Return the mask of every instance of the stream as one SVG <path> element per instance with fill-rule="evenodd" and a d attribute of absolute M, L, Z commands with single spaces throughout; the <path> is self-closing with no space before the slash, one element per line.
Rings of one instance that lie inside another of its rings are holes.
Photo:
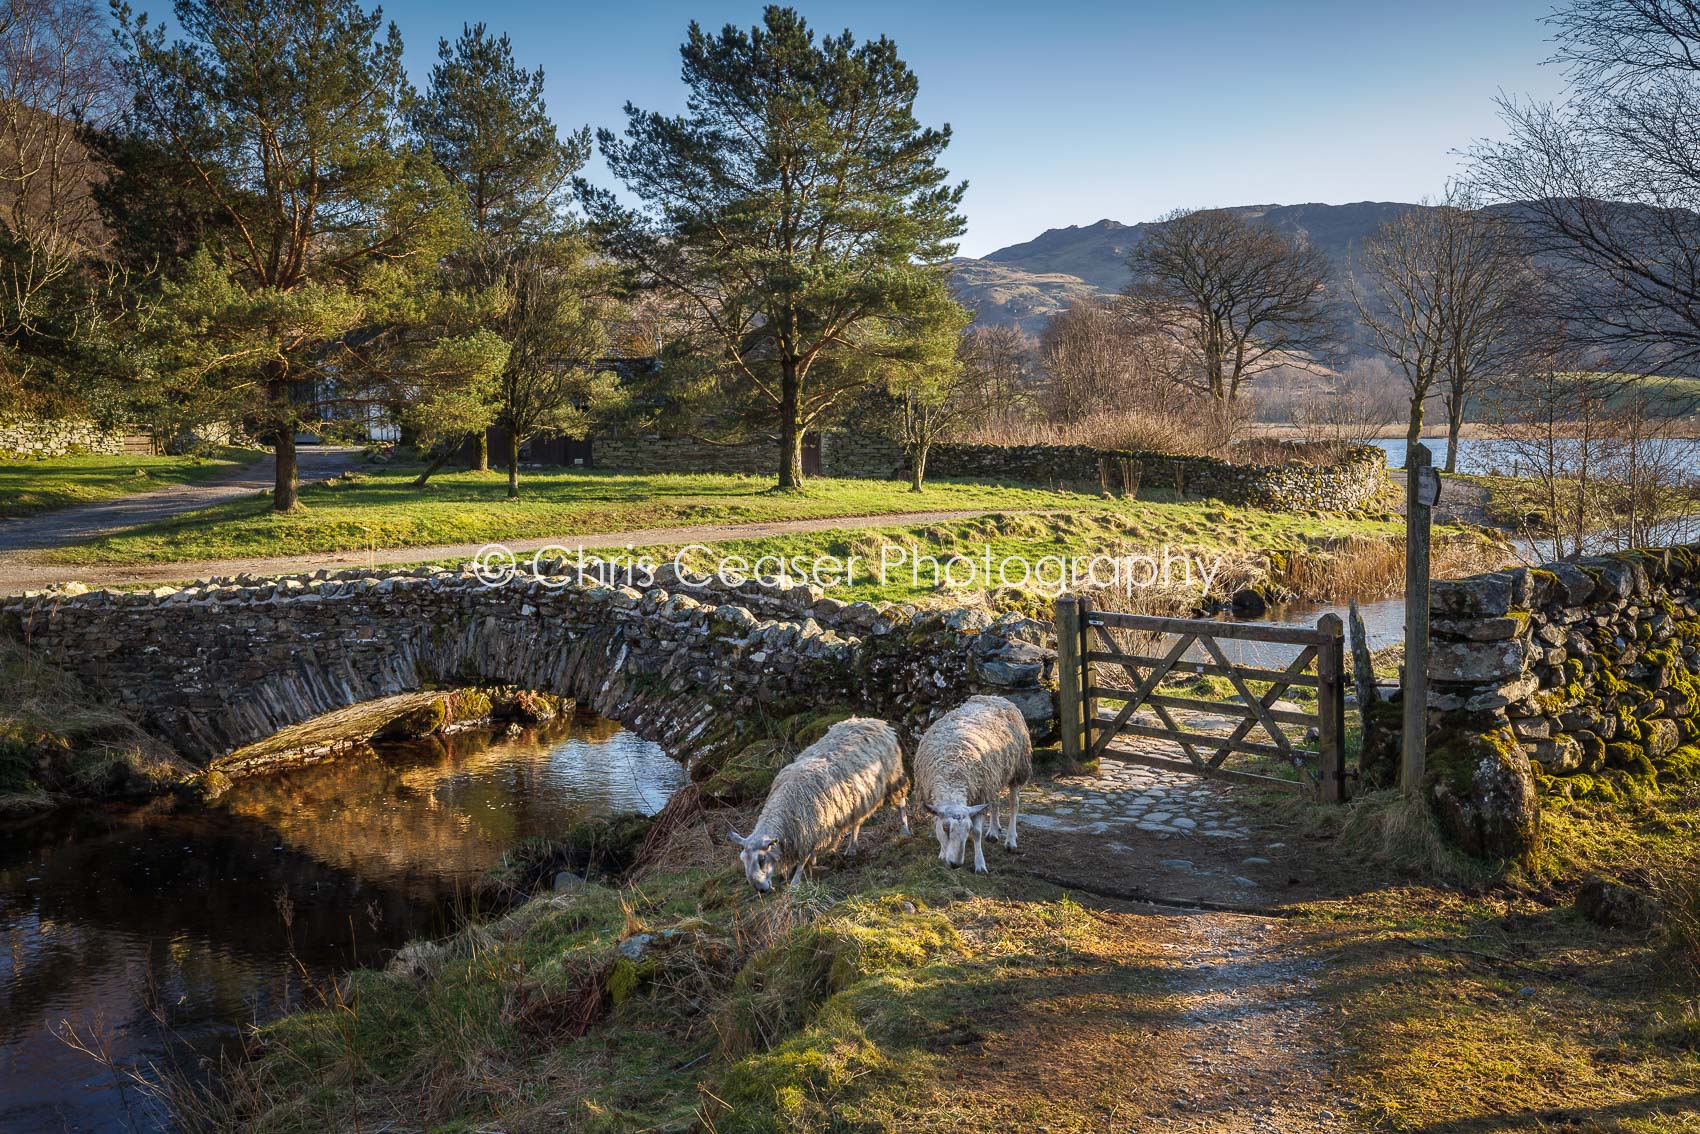
<path fill-rule="evenodd" d="M 173 1065 L 194 1076 L 201 1058 L 239 1051 L 244 1028 L 316 999 L 315 989 L 348 967 L 382 963 L 405 941 L 450 932 L 468 906 L 468 890 L 515 845 L 530 836 L 551 836 L 585 815 L 658 810 L 688 776 L 664 751 L 612 722 L 583 714 L 514 736 L 471 731 L 424 744 L 389 746 L 240 782 L 213 804 L 174 800 L 66 808 L 0 826 L 0 1089 L 0 1130 L 10 1134 L 169 1130 L 167 1118 L 121 1071 Z M 118 1072 L 64 1042 L 68 1030 L 108 1056 Z"/>

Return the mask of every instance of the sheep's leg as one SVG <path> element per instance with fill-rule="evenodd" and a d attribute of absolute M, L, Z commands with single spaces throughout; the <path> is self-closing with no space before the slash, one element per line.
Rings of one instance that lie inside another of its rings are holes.
<path fill-rule="evenodd" d="M 981 816 L 975 816 L 973 829 L 974 845 L 974 869 L 976 873 L 985 874 L 988 870 L 984 857 L 983 850 L 985 827 Z"/>
<path fill-rule="evenodd" d="M 906 801 L 899 803 L 897 808 L 900 820 L 900 827 L 902 835 L 907 836 L 913 835 L 912 833 L 907 805 Z"/>
<path fill-rule="evenodd" d="M 813 864 L 813 855 L 808 855 L 799 863 L 790 880 L 790 885 L 795 886 L 801 882 L 805 876 L 805 870 Z"/>
<path fill-rule="evenodd" d="M 911 784 L 907 777 L 903 775 L 887 798 L 887 804 L 895 807 L 899 815 L 901 833 L 905 836 L 912 835 L 907 805 L 908 796 Z"/>
<path fill-rule="evenodd" d="M 1017 848 L 1017 820 L 1019 812 L 1020 792 L 1020 786 L 1011 784 L 1009 788 L 1010 798 L 1010 812 L 1009 823 L 1005 845 L 1006 849 L 1013 850 Z"/>
<path fill-rule="evenodd" d="M 850 835 L 850 839 L 849 856 L 856 857 L 859 853 L 859 836 L 863 823 L 859 821 L 851 828 Z"/>
<path fill-rule="evenodd" d="M 995 796 L 990 802 L 989 811 L 989 832 L 994 839 L 1001 837 L 1002 832 L 1000 802 L 1000 798 Z"/>

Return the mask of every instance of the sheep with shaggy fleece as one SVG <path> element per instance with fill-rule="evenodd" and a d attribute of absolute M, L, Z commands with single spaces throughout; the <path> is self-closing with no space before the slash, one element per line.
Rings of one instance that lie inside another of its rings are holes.
<path fill-rule="evenodd" d="M 999 798 L 1007 788 L 1011 805 L 1005 848 L 1016 849 L 1020 788 L 1031 778 L 1033 745 L 1021 711 L 1005 697 L 973 696 L 929 727 L 920 740 L 915 757 L 915 785 L 918 803 L 932 815 L 942 861 L 960 867 L 969 834 L 974 838 L 974 868 L 977 873 L 987 872 L 983 849 L 987 807 L 991 807 L 991 828 L 994 839 L 1000 835 Z"/>
<path fill-rule="evenodd" d="M 906 804 L 908 786 L 896 731 L 885 721 L 867 718 L 849 718 L 835 724 L 776 775 L 755 826 L 747 837 L 730 831 L 730 839 L 742 848 L 740 857 L 748 879 L 758 892 L 770 892 L 776 875 L 793 866 L 791 885 L 800 881 L 817 854 L 849 836 L 852 854 L 858 846 L 860 828 L 885 803 L 897 808 L 905 836 L 910 833 Z"/>

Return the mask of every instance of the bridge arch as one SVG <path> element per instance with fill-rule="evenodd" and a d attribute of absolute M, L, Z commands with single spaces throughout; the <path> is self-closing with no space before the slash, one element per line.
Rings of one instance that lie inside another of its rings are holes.
<path fill-rule="evenodd" d="M 482 683 L 517 685 L 567 696 L 688 758 L 686 748 L 721 722 L 835 703 L 885 717 L 912 730 L 974 692 L 1002 693 L 1020 705 L 1039 739 L 1054 729 L 1054 656 L 1047 624 L 1009 615 L 995 621 L 979 611 L 940 611 L 837 602 L 810 588 L 746 585 L 735 591 L 595 586 L 563 576 L 521 579 L 493 587 L 464 570 L 420 569 L 411 571 L 360 570 L 263 580 L 218 580 L 142 593 L 97 591 L 75 596 L 45 594 L 14 600 L 3 607 L 12 630 L 39 656 L 102 691 L 190 759 L 202 764 L 284 728 L 356 704 L 429 688 Z"/>

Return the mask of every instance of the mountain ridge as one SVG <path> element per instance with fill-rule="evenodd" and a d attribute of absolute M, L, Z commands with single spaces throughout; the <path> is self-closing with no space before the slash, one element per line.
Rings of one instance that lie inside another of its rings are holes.
<path fill-rule="evenodd" d="M 1158 220 L 1128 224 L 1106 217 L 1089 224 L 1047 229 L 1031 240 L 1009 245 L 976 258 L 959 257 L 951 261 L 953 290 L 982 323 L 1018 326 L 1029 334 L 1038 334 L 1047 318 L 1081 297 L 1118 292 L 1130 278 L 1127 260 Z M 1362 201 L 1336 205 L 1317 202 L 1228 206 L 1227 211 L 1313 243 L 1327 253 L 1337 276 L 1343 280 L 1362 241 L 1390 218 L 1423 205 L 1401 202 Z"/>

